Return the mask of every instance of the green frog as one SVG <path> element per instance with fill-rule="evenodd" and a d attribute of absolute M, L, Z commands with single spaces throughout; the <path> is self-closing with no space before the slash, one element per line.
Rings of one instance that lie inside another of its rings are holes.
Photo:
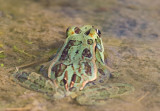
<path fill-rule="evenodd" d="M 48 62 L 42 65 L 41 66 L 38 72 L 36 72 L 31 68 L 21 70 L 17 70 L 13 75 L 14 76 L 14 80 L 22 86 L 36 91 L 45 93 L 51 96 L 51 94 L 54 99 L 58 99 L 66 97 L 71 97 L 78 103 L 82 105 L 93 105 L 98 104 L 105 103 L 106 99 L 123 95 L 127 94 L 133 91 L 135 89 L 131 85 L 127 84 L 119 83 L 106 83 L 110 77 L 110 73 L 109 69 L 106 65 L 104 59 L 104 47 L 102 42 L 100 30 L 93 28 L 95 27 L 90 25 L 86 25 L 79 28 L 74 26 L 68 28 L 66 32 L 66 40 L 62 48 L 59 50 L 54 58 Z"/>

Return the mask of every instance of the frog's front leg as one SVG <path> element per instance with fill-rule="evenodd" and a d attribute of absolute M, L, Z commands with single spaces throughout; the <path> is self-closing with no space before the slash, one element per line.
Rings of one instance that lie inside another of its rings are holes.
<path fill-rule="evenodd" d="M 118 97 L 124 95 L 126 95 L 134 91 L 134 87 L 128 84 L 116 83 L 112 84 L 109 84 L 101 86 L 95 85 L 90 86 L 85 89 L 84 90 L 81 95 L 76 98 L 76 100 L 79 104 L 84 105 L 98 105 L 105 104 L 105 101 L 110 98 Z"/>

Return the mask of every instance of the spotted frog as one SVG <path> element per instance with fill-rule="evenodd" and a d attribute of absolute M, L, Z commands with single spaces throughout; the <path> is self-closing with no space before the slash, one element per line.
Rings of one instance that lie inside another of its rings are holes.
<path fill-rule="evenodd" d="M 58 99 L 70 96 L 80 104 L 83 105 L 91 105 L 103 103 L 106 99 L 123 95 L 133 91 L 133 87 L 128 84 L 116 83 L 108 84 L 107 82 L 110 76 L 110 72 L 105 64 L 104 57 L 104 49 L 101 37 L 101 32 L 97 29 L 90 25 L 86 25 L 80 28 L 72 26 L 67 29 L 66 34 L 66 40 L 62 48 L 58 51 L 56 55 L 53 59 L 41 66 L 38 72 L 32 72 L 33 68 L 29 68 L 21 70 L 17 70 L 13 75 L 14 76 L 14 80 L 24 87 L 37 91 L 45 93 L 50 96 L 52 95 L 54 99 Z"/>

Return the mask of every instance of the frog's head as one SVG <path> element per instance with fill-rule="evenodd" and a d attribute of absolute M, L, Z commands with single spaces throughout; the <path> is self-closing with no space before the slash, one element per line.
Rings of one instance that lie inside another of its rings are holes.
<path fill-rule="evenodd" d="M 84 26 L 79 28 L 74 26 L 68 28 L 66 32 L 66 36 L 68 40 L 67 41 L 73 40 L 77 42 L 79 41 L 79 43 L 76 43 L 79 45 L 81 42 L 81 46 L 85 47 L 87 47 L 83 49 L 82 47 L 81 50 L 84 50 L 89 47 L 89 49 L 91 52 L 91 53 L 95 52 L 96 58 L 96 60 L 100 62 L 100 63 L 104 63 L 104 53 L 103 55 L 104 50 L 103 43 L 102 44 L 101 34 L 100 30 L 94 28 L 94 26 L 90 25 L 86 25 Z M 90 54 L 89 53 L 89 52 L 86 51 L 86 53 Z"/>

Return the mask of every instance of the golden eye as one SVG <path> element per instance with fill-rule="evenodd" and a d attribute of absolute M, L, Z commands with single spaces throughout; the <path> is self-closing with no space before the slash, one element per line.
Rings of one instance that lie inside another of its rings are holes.
<path fill-rule="evenodd" d="M 77 27 L 73 26 L 72 27 L 68 27 L 66 31 L 66 39 L 69 35 L 70 36 L 76 33 L 77 34 L 81 33 L 81 29 Z"/>

